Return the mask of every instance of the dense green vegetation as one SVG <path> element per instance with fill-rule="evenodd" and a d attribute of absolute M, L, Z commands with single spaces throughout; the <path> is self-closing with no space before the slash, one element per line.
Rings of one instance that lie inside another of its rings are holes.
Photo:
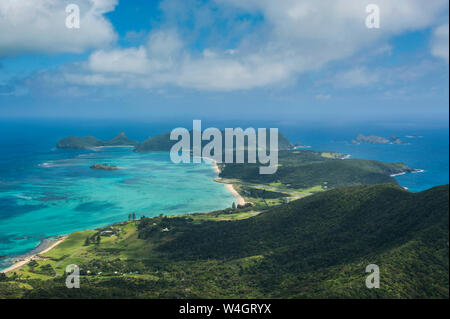
<path fill-rule="evenodd" d="M 170 140 L 170 132 L 168 132 L 163 134 L 156 136 L 149 137 L 148 139 L 138 145 L 135 150 L 137 152 L 142 152 L 165 151 L 170 151 L 172 147 L 178 141 L 174 140 Z M 293 145 L 289 141 L 283 134 L 279 133 L 278 136 L 278 150 L 288 150 L 292 149 Z M 222 151 L 225 152 L 225 133 L 226 132 L 222 131 Z M 270 146 L 269 137 L 269 133 L 267 133 L 266 140 L 266 147 Z M 190 145 L 193 146 L 193 135 L 191 130 L 190 135 Z M 209 143 L 209 141 L 202 141 L 202 147 Z M 248 146 L 248 142 L 247 137 L 244 142 L 246 148 Z M 236 142 L 234 138 L 234 144 Z"/>
<path fill-rule="evenodd" d="M 279 167 L 276 173 L 271 175 L 263 175 L 259 174 L 259 164 L 220 164 L 221 172 L 220 177 L 228 179 L 238 179 L 244 182 L 251 183 L 261 183 L 265 184 L 274 183 L 280 183 L 288 188 L 295 189 L 303 189 L 318 186 L 324 186 L 327 188 L 333 188 L 342 186 L 361 185 L 369 185 L 383 183 L 388 183 L 397 184 L 396 180 L 389 175 L 411 171 L 404 163 L 387 163 L 376 161 L 356 159 L 341 159 L 331 156 L 327 153 L 312 151 L 283 151 L 279 153 Z"/>
<path fill-rule="evenodd" d="M 112 139 L 104 142 L 104 146 L 113 146 L 130 145 L 135 146 L 139 143 L 137 141 L 130 139 L 122 132 Z"/>
<path fill-rule="evenodd" d="M 62 139 L 57 142 L 57 147 L 63 149 L 65 148 L 70 149 L 85 149 L 95 147 L 102 146 L 104 142 L 96 138 L 91 136 L 85 137 L 79 137 L 71 136 L 66 138 Z"/>
<path fill-rule="evenodd" d="M 63 149 L 87 149 L 95 147 L 106 146 L 121 146 L 125 145 L 130 146 L 134 146 L 138 144 L 138 142 L 130 139 L 122 132 L 112 139 L 107 141 L 103 141 L 92 136 L 86 137 L 75 137 L 73 136 L 62 139 L 57 142 L 57 147 Z"/>
<path fill-rule="evenodd" d="M 162 134 L 150 137 L 141 143 L 130 139 L 123 133 L 121 133 L 111 140 L 103 141 L 92 136 L 86 137 L 76 137 L 72 136 L 62 139 L 57 142 L 57 147 L 65 149 L 87 149 L 102 146 L 115 146 L 130 145 L 135 146 L 135 152 L 157 152 L 170 151 L 172 147 L 177 141 L 173 140 L 170 140 L 170 131 Z M 278 136 L 278 150 L 290 150 L 293 146 L 283 134 L 279 133 Z M 222 130 L 222 153 L 225 149 L 225 132 Z M 193 135 L 191 130 L 190 139 L 190 145 L 193 145 Z M 268 149 L 269 141 L 269 134 L 267 134 L 266 146 Z M 202 147 L 209 143 L 209 141 L 201 141 Z M 245 147 L 248 147 L 248 141 L 245 137 Z M 234 139 L 234 143 L 236 143 L 236 139 Z"/>
<path fill-rule="evenodd" d="M 28 265 L 0 280 L 0 296 L 32 298 L 76 297 L 181 298 L 259 298 L 263 297 L 286 298 L 449 298 L 448 198 L 449 192 L 447 185 L 416 194 L 411 193 L 394 184 L 370 185 L 335 189 L 271 208 L 260 213 L 248 208 L 185 216 L 145 218 L 112 226 L 118 230 L 109 236 L 102 236 L 99 243 L 96 238 L 105 230 L 87 231 L 73 234 L 63 243 L 45 255 L 33 265 Z M 66 289 L 63 276 L 56 277 L 49 270 L 54 268 L 61 276 L 67 264 L 79 264 L 82 270 L 81 289 Z M 380 268 L 381 282 L 380 289 L 366 289 L 365 284 L 365 266 L 376 263 Z M 90 238 L 90 245 L 85 245 L 86 238 Z"/>
<path fill-rule="evenodd" d="M 138 145 L 136 146 L 135 151 L 138 152 L 144 152 L 165 151 L 169 151 L 176 142 L 177 141 L 171 141 L 170 138 L 170 132 L 167 132 L 162 134 L 155 136 L 150 137 Z"/>

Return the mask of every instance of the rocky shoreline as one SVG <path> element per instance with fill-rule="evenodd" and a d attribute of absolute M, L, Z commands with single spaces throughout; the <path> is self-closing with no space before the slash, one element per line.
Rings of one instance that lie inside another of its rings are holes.
<path fill-rule="evenodd" d="M 12 257 L 11 258 L 12 265 L 9 267 L 0 271 L 0 273 L 6 273 L 21 267 L 33 260 L 41 257 L 37 255 L 45 253 L 49 251 L 64 241 L 67 236 L 55 236 L 42 239 L 40 243 L 37 247 L 23 255 Z M 10 256 L 6 256 L 5 258 L 10 258 Z"/>

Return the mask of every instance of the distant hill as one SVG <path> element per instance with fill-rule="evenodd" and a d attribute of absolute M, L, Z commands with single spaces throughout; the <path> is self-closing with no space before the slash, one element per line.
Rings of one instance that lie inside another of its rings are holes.
<path fill-rule="evenodd" d="M 220 177 L 231 179 L 239 179 L 245 182 L 256 183 L 281 183 L 291 188 L 307 188 L 319 185 L 329 188 L 333 188 L 342 186 L 361 185 L 366 185 L 382 183 L 388 183 L 397 184 L 397 181 L 390 175 L 406 172 L 412 172 L 413 170 L 403 163 L 386 163 L 377 161 L 357 159 L 350 159 L 330 158 L 326 156 L 327 152 L 321 152 L 305 150 L 297 151 L 279 152 L 279 167 L 276 173 L 271 175 L 260 175 L 258 165 L 254 164 L 221 164 L 221 170 Z"/>
<path fill-rule="evenodd" d="M 130 139 L 122 132 L 112 139 L 107 141 L 103 141 L 92 136 L 86 137 L 78 137 L 72 136 L 62 139 L 57 142 L 57 148 L 66 149 L 87 149 L 102 146 L 117 146 L 128 145 L 135 146 L 134 152 L 157 152 L 170 151 L 172 147 L 177 141 L 170 140 L 170 132 L 168 132 L 158 135 L 150 137 L 141 143 Z M 283 134 L 279 133 L 278 148 L 280 150 L 289 150 L 293 148 L 293 146 Z M 209 141 L 202 141 L 202 146 L 206 145 Z M 222 145 L 225 145 L 224 137 L 225 135 L 223 131 L 223 138 Z M 269 145 L 269 136 L 267 136 L 267 145 Z M 191 145 L 193 144 L 192 141 L 193 134 L 191 134 Z"/>
<path fill-rule="evenodd" d="M 146 140 L 138 145 L 135 150 L 137 152 L 168 151 L 170 151 L 172 147 L 177 141 L 170 141 L 170 132 L 169 132 L 156 136 L 150 137 Z M 289 150 L 293 148 L 293 145 L 289 141 L 283 134 L 279 133 L 278 136 L 278 150 Z M 224 150 L 225 144 L 225 133 L 226 132 L 222 131 L 222 144 Z M 210 142 L 208 141 L 202 141 L 202 147 Z M 192 138 L 194 137 L 191 130 L 191 145 L 193 145 Z M 269 145 L 269 134 L 267 134 L 267 145 Z"/>
<path fill-rule="evenodd" d="M 122 132 L 112 139 L 107 141 L 103 141 L 92 136 L 86 137 L 75 137 L 73 136 L 62 139 L 57 142 L 57 148 L 64 149 L 87 149 L 95 147 L 106 146 L 126 146 L 124 145 L 137 146 L 138 142 L 130 139 Z"/>
<path fill-rule="evenodd" d="M 85 137 L 79 137 L 71 136 L 66 138 L 65 138 L 57 142 L 57 148 L 64 149 L 86 149 L 101 146 L 105 143 L 104 142 L 96 138 L 91 136 Z"/>
<path fill-rule="evenodd" d="M 128 145 L 135 146 L 139 144 L 139 142 L 130 139 L 126 136 L 124 132 L 122 132 L 117 135 L 117 136 L 110 140 L 104 142 L 104 146 L 117 146 Z"/>
<path fill-rule="evenodd" d="M 407 144 L 404 142 L 399 138 L 394 135 L 392 135 L 390 139 L 385 138 L 383 137 L 377 136 L 371 135 L 373 136 L 364 136 L 363 134 L 359 134 L 356 138 L 349 143 L 354 144 L 366 143 L 373 144 Z"/>
<path fill-rule="evenodd" d="M 169 151 L 176 142 L 177 141 L 171 141 L 170 138 L 170 132 L 167 132 L 162 134 L 155 136 L 150 137 L 144 141 L 138 144 L 135 149 L 135 152 L 144 152 L 165 151 Z"/>

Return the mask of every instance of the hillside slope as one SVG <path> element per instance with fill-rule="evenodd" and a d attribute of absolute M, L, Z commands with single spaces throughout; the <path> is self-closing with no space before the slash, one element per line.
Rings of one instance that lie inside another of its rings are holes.
<path fill-rule="evenodd" d="M 312 196 L 278 208 L 274 208 L 253 218 L 238 222 L 203 224 L 184 233 L 174 240 L 160 246 L 159 250 L 164 252 L 176 260 L 199 260 L 216 259 L 228 261 L 257 256 L 264 256 L 252 270 L 252 278 L 264 292 L 274 297 L 386 297 L 390 298 L 433 297 L 448 297 L 448 186 L 439 187 L 419 194 L 413 194 L 393 185 L 369 186 L 338 189 Z M 370 290 L 364 287 L 365 267 L 371 263 L 379 264 L 383 286 L 378 290 Z"/>
<path fill-rule="evenodd" d="M 216 221 L 191 217 L 155 217 L 113 226 L 122 230 L 118 235 L 102 239 L 100 244 L 83 246 L 85 235 L 94 236 L 100 232 L 89 231 L 71 235 L 67 243 L 59 246 L 44 260 L 18 274 L 21 283 L 33 287 L 20 290 L 12 288 L 17 281 L 3 283 L 5 294 L 42 298 L 57 297 L 122 297 L 145 298 L 182 298 L 186 297 L 223 298 L 449 298 L 448 198 L 449 192 L 448 185 L 415 194 L 391 184 L 342 188 L 321 193 L 274 208 L 248 219 L 232 221 Z M 65 289 L 63 278 L 51 279 L 50 264 L 63 271 L 65 264 L 75 263 L 80 265 L 83 274 L 81 289 Z M 365 266 L 376 263 L 380 268 L 380 289 L 366 289 L 365 284 Z M 25 280 L 26 276 L 37 276 L 48 280 Z M 79 252 L 78 256 L 73 257 L 73 252 Z"/>
<path fill-rule="evenodd" d="M 138 145 L 135 150 L 137 152 L 143 152 L 166 151 L 170 151 L 172 147 L 178 140 L 170 140 L 170 132 L 158 135 L 150 137 Z M 293 145 L 289 141 L 283 134 L 279 133 L 278 136 L 278 150 L 288 150 L 292 149 Z M 222 134 L 222 142 L 223 152 L 225 149 L 225 132 L 221 130 Z M 191 130 L 190 135 L 191 139 L 190 144 L 192 147 L 193 143 L 193 135 Z M 269 138 L 269 134 L 267 134 L 267 138 L 266 145 L 270 145 Z M 202 147 L 209 143 L 209 139 L 208 141 L 202 141 Z M 247 139 L 245 142 L 245 146 L 247 146 Z"/>
<path fill-rule="evenodd" d="M 107 141 L 103 141 L 92 136 L 86 137 L 77 137 L 73 136 L 67 137 L 62 139 L 57 142 L 57 148 L 62 149 L 88 149 L 96 147 L 105 146 L 134 146 L 138 145 L 138 142 L 130 139 L 126 136 L 124 132 L 122 132 L 112 139 Z"/>

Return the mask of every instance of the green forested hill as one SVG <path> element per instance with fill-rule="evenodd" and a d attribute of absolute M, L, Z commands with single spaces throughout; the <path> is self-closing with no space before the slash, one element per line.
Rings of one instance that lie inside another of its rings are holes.
<path fill-rule="evenodd" d="M 91 136 L 85 137 L 79 137 L 71 136 L 62 139 L 57 142 L 57 148 L 64 149 L 84 149 L 96 147 L 101 146 L 105 143 L 104 142 L 96 138 Z"/>
<path fill-rule="evenodd" d="M 170 252 L 172 258 L 190 259 L 207 258 L 225 259 L 246 257 L 250 255 L 258 255 L 270 251 L 270 259 L 284 268 L 295 267 L 310 271 L 318 267 L 331 266 L 337 263 L 347 263 L 359 257 L 384 252 L 394 247 L 398 247 L 412 240 L 421 239 L 431 228 L 444 237 L 448 231 L 448 186 L 436 188 L 416 195 L 393 185 L 378 185 L 361 187 L 343 188 L 317 194 L 280 207 L 273 208 L 253 218 L 238 222 L 204 224 L 195 228 L 164 245 L 160 246 L 161 251 Z M 205 240 L 205 238 L 217 238 L 217 240 Z"/>
<path fill-rule="evenodd" d="M 325 156 L 330 153 L 313 151 L 283 151 L 279 153 L 279 166 L 277 172 L 271 175 L 263 175 L 259 174 L 259 164 L 221 164 L 221 172 L 220 177 L 230 179 L 238 179 L 244 182 L 255 183 L 279 183 L 286 185 L 290 188 L 299 189 L 313 187 L 318 185 L 333 188 L 342 186 L 363 185 L 367 185 L 383 183 L 388 183 L 397 184 L 397 180 L 389 175 L 412 171 L 408 166 L 402 163 L 388 163 L 370 160 L 356 159 L 340 159 L 341 154 L 331 153 L 329 158 Z"/>
<path fill-rule="evenodd" d="M 164 151 L 169 151 L 176 142 L 177 141 L 171 141 L 170 138 L 170 132 L 167 132 L 156 136 L 152 136 L 148 138 L 144 141 L 138 144 L 135 149 L 135 152 L 139 152 L 141 153 L 145 152 Z"/>
<path fill-rule="evenodd" d="M 86 137 L 77 137 L 73 136 L 67 137 L 62 139 L 57 142 L 57 148 L 64 149 L 87 149 L 95 147 L 106 146 L 137 146 L 138 142 L 130 139 L 126 136 L 124 132 L 122 132 L 112 139 L 107 141 L 103 141 L 94 137 L 90 136 Z"/>
<path fill-rule="evenodd" d="M 92 136 L 84 137 L 78 137 L 72 136 L 61 139 L 57 143 L 57 147 L 63 149 L 87 149 L 100 146 L 115 146 L 128 145 L 135 146 L 135 152 L 143 153 L 148 152 L 161 152 L 170 151 L 172 147 L 177 141 L 173 140 L 170 140 L 170 132 L 168 132 L 150 137 L 141 143 L 130 139 L 122 132 L 112 139 L 107 141 L 103 141 Z M 293 146 L 283 134 L 279 133 L 278 136 L 278 150 L 290 150 Z M 225 146 L 225 134 L 222 130 L 222 139 L 223 151 Z M 202 147 L 209 143 L 209 141 L 202 141 Z M 267 134 L 267 145 L 269 145 L 269 134 Z M 191 145 L 193 145 L 192 139 L 193 135 L 191 130 Z M 247 146 L 247 140 L 245 140 L 245 146 Z"/>
<path fill-rule="evenodd" d="M 19 273 L 19 277 L 43 275 L 53 263 L 59 267 L 76 261 L 83 270 L 81 289 L 65 289 L 62 278 L 41 280 L 23 280 L 18 282 L 31 286 L 14 292 L 24 297 L 107 297 L 176 298 L 190 297 L 219 298 L 225 297 L 246 298 L 270 297 L 279 298 L 449 298 L 448 193 L 448 185 L 415 194 L 391 184 L 362 186 L 334 189 L 267 210 L 256 216 L 244 220 L 222 221 L 197 216 L 144 218 L 138 221 L 115 226 L 123 231 L 118 235 L 102 240 L 101 244 L 86 247 L 76 257 L 67 257 L 83 245 L 85 233 L 79 233 L 69 238 L 66 246 L 58 247 L 48 255 L 49 259 Z M 380 266 L 380 289 L 368 289 L 365 285 L 365 267 L 371 263 Z M 12 282 L 2 283 L 5 291 L 10 291 Z M 96 236 L 92 230 L 89 236 Z"/>
<path fill-rule="evenodd" d="M 172 147 L 177 141 L 175 140 L 170 140 L 170 132 L 168 132 L 163 134 L 155 136 L 150 137 L 138 145 L 135 150 L 137 152 L 143 152 L 166 151 L 170 151 Z M 283 134 L 279 133 L 278 136 L 278 150 L 290 150 L 293 146 L 289 141 Z M 222 136 L 222 141 L 223 153 L 225 148 L 225 132 L 221 130 Z M 269 138 L 269 133 L 267 133 L 266 146 L 270 145 Z M 191 140 L 190 144 L 193 145 L 193 135 L 191 130 L 190 135 Z M 202 147 L 209 143 L 209 141 L 202 141 Z M 245 146 L 247 146 L 248 141 L 245 139 Z"/>

